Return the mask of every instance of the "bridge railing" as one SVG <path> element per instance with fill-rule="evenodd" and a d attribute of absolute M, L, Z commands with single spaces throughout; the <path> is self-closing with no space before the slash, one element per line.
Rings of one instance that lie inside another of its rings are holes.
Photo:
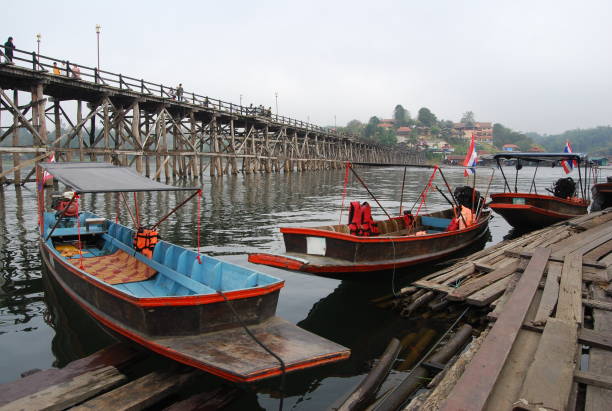
<path fill-rule="evenodd" d="M 147 95 L 168 99 L 182 103 L 200 106 L 225 113 L 247 116 L 268 118 L 275 123 L 286 126 L 292 126 L 307 130 L 320 132 L 339 139 L 358 140 L 358 136 L 319 126 L 311 123 L 272 113 L 270 109 L 266 109 L 262 106 L 256 107 L 239 105 L 191 92 L 184 91 L 179 95 L 177 88 L 147 81 L 133 77 L 104 70 L 36 53 L 14 48 L 12 58 L 10 62 L 24 66 L 38 72 L 48 72 L 73 79 L 134 92 Z M 9 60 L 6 56 L 6 46 L 0 44 L 0 50 L 4 55 L 0 57 L 5 63 Z"/>

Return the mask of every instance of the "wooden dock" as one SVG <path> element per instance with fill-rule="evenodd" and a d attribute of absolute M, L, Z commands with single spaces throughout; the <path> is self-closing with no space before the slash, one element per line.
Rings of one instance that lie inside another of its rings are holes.
<path fill-rule="evenodd" d="M 490 309 L 486 317 L 489 323 L 479 337 L 473 340 L 463 353 L 428 385 L 429 390 L 415 397 L 406 408 L 413 410 L 608 410 L 612 403 L 612 306 L 610 278 L 612 267 L 612 208 L 543 229 L 479 252 L 445 270 L 440 271 L 418 281 L 404 291 L 404 312 L 411 313 L 427 304 L 431 310 L 457 303 Z"/>
<path fill-rule="evenodd" d="M 169 410 L 212 410 L 222 408 L 235 399 L 239 390 L 232 386 L 224 386 L 196 393 L 185 398 L 176 395 L 177 391 L 201 377 L 203 373 L 192 368 L 176 364 L 161 370 L 150 371 L 142 367 L 142 362 L 151 355 L 125 343 L 118 343 L 82 359 L 74 361 L 61 369 L 51 369 L 30 373 L 19 380 L 6 384 L 0 385 L 0 410 L 61 410 L 70 408 L 83 411 L 95 409 L 116 410 L 137 410 L 152 407 Z"/>

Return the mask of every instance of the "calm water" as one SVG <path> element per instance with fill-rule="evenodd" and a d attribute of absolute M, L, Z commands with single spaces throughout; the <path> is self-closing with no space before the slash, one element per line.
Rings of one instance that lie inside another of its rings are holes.
<path fill-rule="evenodd" d="M 431 265 L 375 277 L 361 276 L 343 280 L 308 275 L 260 266 L 256 268 L 286 280 L 286 284 L 280 295 L 277 314 L 304 328 L 352 349 L 351 359 L 341 363 L 287 375 L 285 408 L 312 410 L 328 407 L 351 390 L 368 370 L 372 360 L 381 354 L 392 336 L 402 337 L 414 333 L 439 336 L 453 320 L 453 315 L 441 314 L 435 317 L 403 319 L 390 310 L 377 308 L 370 300 L 385 295 L 438 267 Z M 6 187 L 0 190 L 0 353 L 0 383 L 17 379 L 23 371 L 38 368 L 61 367 L 71 361 L 93 353 L 114 341 L 67 298 L 63 291 L 43 275 L 37 246 L 35 188 L 32 183 L 22 188 Z M 303 173 L 237 176 L 204 181 L 204 198 L 202 204 L 202 251 L 248 267 L 245 253 L 257 251 L 283 252 L 279 226 L 338 224 L 342 199 L 344 170 Z M 390 214 L 398 212 L 403 168 L 367 168 L 358 171 Z M 193 201 L 161 225 L 161 238 L 188 247 L 195 247 L 196 205 Z M 278 404 L 278 378 L 262 384 L 241 388 L 241 395 L 230 405 L 232 409 L 276 408 Z M 184 194 L 164 193 L 141 193 L 138 198 L 141 213 L 148 222 L 154 222 L 183 198 Z M 408 169 L 404 204 L 411 207 L 432 172 L 426 169 Z M 113 195 L 84 195 L 82 204 L 89 210 L 102 215 L 115 217 L 115 203 Z M 491 221 L 487 246 L 500 241 L 511 229 L 499 216 Z M 359 183 L 351 179 L 344 206 L 351 200 L 371 201 Z M 561 169 L 540 169 L 538 181 L 539 191 L 561 176 Z M 438 193 L 430 193 L 426 209 L 431 211 L 447 207 L 445 200 Z M 462 170 L 447 170 L 445 174 L 451 185 L 465 184 Z M 525 167 L 519 177 L 518 188 L 528 190 L 533 169 Z M 478 187 L 484 194 L 490 171 L 479 171 Z M 215 378 L 206 378 L 197 389 L 208 389 L 223 382 Z M 502 191 L 502 181 L 498 172 L 491 186 L 491 192 Z M 120 214 L 122 223 L 129 223 L 129 217 L 122 208 Z M 395 370 L 390 380 L 400 380 L 402 372 Z M 374 207 L 375 216 L 382 217 L 383 213 Z M 514 178 L 513 169 L 507 169 L 506 173 Z M 437 177 L 437 184 L 442 188 L 443 182 Z"/>

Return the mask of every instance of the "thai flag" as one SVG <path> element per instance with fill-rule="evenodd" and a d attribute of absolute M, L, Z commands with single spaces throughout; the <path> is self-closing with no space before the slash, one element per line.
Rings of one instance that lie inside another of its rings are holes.
<path fill-rule="evenodd" d="M 472 134 L 470 146 L 469 146 L 463 165 L 465 167 L 475 167 L 477 164 L 477 152 L 475 146 L 474 135 Z M 466 177 L 475 173 L 475 168 L 466 168 L 464 171 L 464 175 Z"/>
<path fill-rule="evenodd" d="M 577 162 L 576 160 L 572 160 L 568 161 L 567 160 L 563 160 L 562 162 L 562 166 L 566 174 L 568 174 L 572 171 L 573 171 L 574 166 L 577 166 Z M 563 151 L 565 153 L 573 153 L 572 148 L 569 141 L 566 141 L 566 144 Z"/>
<path fill-rule="evenodd" d="M 43 184 L 45 184 L 49 179 L 53 178 L 53 175 L 52 175 L 45 170 L 43 173 Z M 47 162 L 55 162 L 55 158 L 54 153 L 51 153 L 51 154 L 48 158 Z"/>

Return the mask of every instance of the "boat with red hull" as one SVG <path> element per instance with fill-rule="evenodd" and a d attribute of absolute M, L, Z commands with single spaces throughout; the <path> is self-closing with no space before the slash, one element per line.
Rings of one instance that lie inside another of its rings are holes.
<path fill-rule="evenodd" d="M 587 213 L 589 204 L 586 188 L 588 184 L 588 160 L 585 155 L 577 153 L 501 153 L 494 156 L 504 179 L 504 193 L 492 193 L 489 207 L 495 212 L 499 214 L 512 226 L 521 231 L 527 231 L 545 227 L 555 223 L 573 218 Z M 557 181 L 552 189 L 547 189 L 551 194 L 538 194 L 535 180 L 538 168 L 542 164 L 557 165 L 564 162 L 575 162 L 579 172 L 579 183 L 577 187 L 572 178 L 562 178 Z M 516 185 L 513 192 L 503 170 L 501 160 L 509 160 L 516 161 L 516 172 L 522 169 L 523 163 L 531 163 L 536 165 L 529 192 L 518 192 Z"/>
<path fill-rule="evenodd" d="M 400 209 L 400 216 L 391 217 L 351 166 L 347 164 L 345 186 L 351 171 L 389 219 L 376 221 L 372 219 L 369 203 L 352 202 L 349 211 L 348 223 L 315 227 L 283 227 L 279 230 L 283 235 L 286 253 L 281 255 L 266 253 L 253 253 L 249 255 L 249 262 L 317 274 L 343 274 L 392 270 L 430 261 L 439 261 L 481 240 L 487 232 L 490 214 L 480 193 L 472 187 L 467 186 L 451 191 L 443 172 L 438 166 L 433 166 L 433 172 L 428 182 L 410 211 Z M 453 208 L 425 214 L 419 214 L 437 173 L 442 177 L 451 197 L 440 192 Z M 406 166 L 404 166 L 404 179 L 402 185 L 400 205 L 403 201 L 403 190 L 406 177 Z M 414 216 L 412 211 L 420 200 L 420 204 Z M 463 193 L 460 200 L 458 193 Z"/>
<path fill-rule="evenodd" d="M 487 232 L 490 213 L 487 209 L 481 213 L 476 223 L 463 229 L 446 231 L 454 216 L 452 208 L 442 211 L 417 216 L 414 227 L 407 227 L 403 218 L 399 217 L 375 222 L 379 231 L 379 235 L 366 237 L 350 234 L 349 224 L 303 228 L 281 227 L 286 251 L 283 255 L 256 253 L 248 255 L 250 262 L 311 273 L 349 273 L 382 271 L 396 269 L 430 261 L 438 261 L 473 244 L 483 238 Z"/>
<path fill-rule="evenodd" d="M 37 168 L 40 248 L 43 261 L 49 272 L 74 301 L 106 328 L 160 354 L 234 382 L 250 382 L 347 358 L 350 353 L 348 349 L 304 330 L 275 315 L 279 293 L 285 282 L 280 279 L 163 241 L 153 241 L 141 250 L 138 240 L 154 237 L 157 224 L 148 230 L 140 226 L 136 207 L 136 230 L 90 213 L 78 210 L 78 194 L 104 192 L 120 193 L 142 191 L 190 190 L 195 192 L 182 203 L 201 193 L 198 189 L 178 188 L 159 183 L 137 175 L 129 169 L 100 163 L 44 163 Z M 53 211 L 46 211 L 43 169 L 73 190 L 64 200 L 63 206 Z M 283 363 L 260 346 L 254 339 L 273 350 Z M 253 337 L 244 332 L 247 326 Z"/>

